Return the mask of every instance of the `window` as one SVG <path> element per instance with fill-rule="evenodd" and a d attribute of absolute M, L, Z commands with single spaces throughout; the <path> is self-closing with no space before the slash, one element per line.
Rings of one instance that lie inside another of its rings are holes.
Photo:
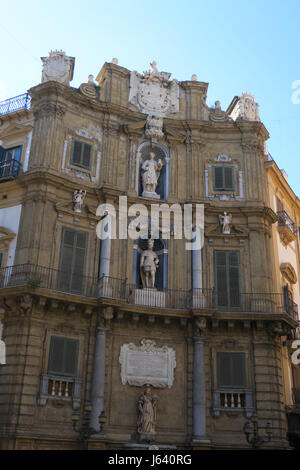
<path fill-rule="evenodd" d="M 49 355 L 48 368 L 48 374 L 75 377 L 77 373 L 78 351 L 78 347 L 79 343 L 78 340 L 62 337 L 56 336 L 52 336 L 51 338 Z"/>
<path fill-rule="evenodd" d="M 245 353 L 239 352 L 217 352 L 217 372 L 218 388 L 229 388 L 233 389 L 244 388 L 246 387 L 246 366 Z"/>
<path fill-rule="evenodd" d="M 87 247 L 88 235 L 86 232 L 79 232 L 64 227 L 62 233 L 59 271 L 58 280 L 58 288 L 63 291 L 81 294 L 83 291 L 84 283 L 85 263 Z"/>
<path fill-rule="evenodd" d="M 240 257 L 238 251 L 215 251 L 214 254 L 215 277 L 216 299 L 218 307 L 229 307 L 238 308 L 240 305 L 240 274 L 239 276 Z"/>
<path fill-rule="evenodd" d="M 213 187 L 214 191 L 234 191 L 234 169 L 233 167 L 225 166 L 214 166 L 213 169 Z"/>
<path fill-rule="evenodd" d="M 71 164 L 82 167 L 86 169 L 90 169 L 91 165 L 91 161 L 92 147 L 91 145 L 81 141 L 73 140 L 72 144 L 71 159 Z"/>
<path fill-rule="evenodd" d="M 14 176 L 18 175 L 21 164 L 20 163 L 22 151 L 22 145 L 16 147 L 5 149 L 0 146 L 0 177 Z"/>
<path fill-rule="evenodd" d="M 276 204 L 277 212 L 281 212 L 284 211 L 284 207 L 282 202 L 277 196 L 276 198 Z"/>

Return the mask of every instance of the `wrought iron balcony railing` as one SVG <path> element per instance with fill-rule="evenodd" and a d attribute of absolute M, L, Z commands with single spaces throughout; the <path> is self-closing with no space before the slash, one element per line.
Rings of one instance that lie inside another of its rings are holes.
<path fill-rule="evenodd" d="M 164 289 L 143 289 L 138 286 L 129 284 L 124 280 L 111 277 L 103 277 L 99 280 L 94 277 L 79 275 L 33 264 L 25 264 L 0 269 L 0 289 L 12 287 L 27 286 L 78 295 L 98 299 L 107 299 L 121 301 L 128 304 L 162 308 L 185 310 L 190 309 L 212 309 L 231 312 L 274 313 L 274 314 L 285 313 L 295 320 L 298 320 L 298 306 L 293 302 L 285 305 L 283 293 L 242 293 L 231 303 L 219 305 L 220 296 L 212 289 L 196 289 L 186 290 Z"/>
<path fill-rule="evenodd" d="M 279 211 L 278 213 L 277 211 L 278 221 L 278 226 L 281 227 L 287 227 L 294 235 L 297 233 L 297 229 L 294 222 L 293 221 L 288 214 L 284 211 Z"/>
<path fill-rule="evenodd" d="M 9 99 L 8 99 L 4 101 L 0 102 L 0 116 L 10 114 L 19 111 L 27 109 L 27 110 L 30 109 L 31 99 L 29 93 L 25 93 Z"/>
<path fill-rule="evenodd" d="M 0 162 L 0 180 L 15 178 L 22 172 L 22 166 L 20 162 L 14 159 L 4 161 Z"/>

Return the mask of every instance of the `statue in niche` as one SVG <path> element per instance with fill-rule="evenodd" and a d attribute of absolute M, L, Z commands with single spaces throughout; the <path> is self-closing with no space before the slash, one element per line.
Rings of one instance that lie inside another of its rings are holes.
<path fill-rule="evenodd" d="M 148 239 L 148 249 L 143 251 L 141 255 L 140 266 L 140 272 L 143 288 L 154 288 L 155 284 L 156 271 L 157 271 L 159 263 L 159 259 L 157 254 L 153 251 L 154 243 L 153 239 Z"/>
<path fill-rule="evenodd" d="M 138 400 L 138 410 L 139 414 L 137 424 L 137 429 L 140 437 L 145 439 L 149 439 L 153 438 L 155 434 L 156 414 L 157 401 L 157 397 L 151 394 L 151 390 L 148 384 L 144 392 L 140 396 Z"/>
<path fill-rule="evenodd" d="M 86 191 L 84 190 L 75 190 L 73 194 L 73 208 L 74 212 L 81 213 L 82 208 L 84 200 L 86 196 Z"/>
<path fill-rule="evenodd" d="M 224 215 L 219 214 L 219 220 L 222 227 L 222 233 L 225 234 L 230 234 L 231 232 L 232 214 L 227 214 L 227 212 L 224 212 Z"/>
<path fill-rule="evenodd" d="M 147 196 L 159 198 L 161 197 L 156 193 L 156 189 L 158 181 L 163 164 L 161 159 L 155 160 L 155 153 L 150 151 L 150 158 L 144 161 L 142 165 L 142 171 L 144 172 L 142 176 L 143 182 L 143 196 Z"/>

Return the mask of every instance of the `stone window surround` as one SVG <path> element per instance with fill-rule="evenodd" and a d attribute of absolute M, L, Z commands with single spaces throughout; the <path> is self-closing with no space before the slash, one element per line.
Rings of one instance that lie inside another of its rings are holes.
<path fill-rule="evenodd" d="M 217 198 L 222 201 L 239 200 L 244 200 L 244 177 L 242 168 L 239 160 L 228 157 L 224 160 L 220 159 L 220 156 L 206 159 L 204 166 L 204 172 L 205 194 L 206 198 L 212 200 L 215 198 Z M 215 191 L 213 187 L 213 166 L 228 166 L 234 168 L 234 191 Z"/>
<path fill-rule="evenodd" d="M 45 406 L 48 400 L 57 401 L 63 404 L 72 403 L 74 409 L 78 409 L 80 406 L 80 401 L 81 377 L 83 374 L 83 339 L 80 335 L 76 335 L 68 331 L 62 332 L 60 328 L 60 331 L 53 329 L 47 331 L 45 340 L 43 345 L 42 358 L 43 361 L 40 379 L 40 384 L 37 402 L 39 406 Z M 74 378 L 59 376 L 61 375 L 48 374 L 48 367 L 50 351 L 51 336 L 60 336 L 66 338 L 78 340 L 78 349 L 77 372 L 76 376 Z M 72 396 L 65 397 L 61 396 L 53 396 L 48 393 L 49 380 L 55 380 L 63 382 L 68 382 L 73 384 L 73 391 Z"/>
<path fill-rule="evenodd" d="M 98 142 L 94 139 L 74 132 L 69 132 L 64 141 L 62 160 L 62 164 L 61 168 L 64 173 L 70 173 L 78 179 L 91 181 L 95 183 L 98 183 L 100 179 L 101 153 Z M 90 169 L 84 168 L 71 163 L 71 159 L 72 145 L 73 139 L 91 145 L 91 165 Z"/>
<path fill-rule="evenodd" d="M 224 343 L 211 347 L 212 373 L 212 412 L 213 416 L 218 417 L 222 413 L 227 413 L 236 414 L 245 413 L 247 417 L 251 417 L 254 411 L 253 390 L 250 372 L 251 371 L 250 358 L 250 352 L 248 346 L 245 344 L 241 344 L 235 340 L 233 343 L 229 342 L 224 348 Z M 223 388 L 219 388 L 218 383 L 217 356 L 217 352 L 234 352 L 245 353 L 246 377 L 246 384 L 245 388 L 227 389 Z M 221 407 L 220 398 L 221 393 L 245 394 L 245 407 L 241 408 L 227 408 Z"/>

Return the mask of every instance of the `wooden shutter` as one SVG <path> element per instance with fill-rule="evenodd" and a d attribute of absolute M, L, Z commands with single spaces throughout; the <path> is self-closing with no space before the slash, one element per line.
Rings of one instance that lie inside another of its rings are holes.
<path fill-rule="evenodd" d="M 92 146 L 89 144 L 75 140 L 73 140 L 72 144 L 71 163 L 72 163 L 79 166 L 89 169 L 91 165 L 91 160 Z"/>
<path fill-rule="evenodd" d="M 53 374 L 62 374 L 63 372 L 63 366 L 64 344 L 64 338 L 62 337 L 58 337 L 52 336 L 51 338 L 49 358 L 48 369 L 48 373 Z"/>
<path fill-rule="evenodd" d="M 75 376 L 77 372 L 78 349 L 78 341 L 73 339 L 69 339 L 65 341 L 64 362 L 64 374 L 66 375 L 70 375 Z"/>
<path fill-rule="evenodd" d="M 81 294 L 84 286 L 85 263 L 88 234 L 84 232 L 78 232 L 70 229 L 64 228 L 62 234 L 59 272 L 58 281 L 58 286 L 60 290 Z"/>
<path fill-rule="evenodd" d="M 229 307 L 238 308 L 240 305 L 240 277 L 239 270 L 240 260 L 238 251 L 223 251 L 215 250 L 214 255 L 215 283 L 217 306 L 220 307 Z"/>
<path fill-rule="evenodd" d="M 224 167 L 224 189 L 227 190 L 234 190 L 234 174 L 233 167 Z"/>
<path fill-rule="evenodd" d="M 215 277 L 215 282 L 217 298 L 217 306 L 224 307 L 228 305 L 228 298 L 227 279 L 227 275 L 226 252 L 222 251 L 214 251 Z"/>
<path fill-rule="evenodd" d="M 82 160 L 82 166 L 83 166 L 88 169 L 90 168 L 91 160 L 91 149 L 92 149 L 91 145 L 85 143 L 83 147 Z"/>
<path fill-rule="evenodd" d="M 228 277 L 230 305 L 232 307 L 240 307 L 240 289 L 239 284 L 240 286 L 239 275 L 239 252 L 235 251 L 235 252 L 227 252 L 228 264 L 228 270 L 229 274 Z"/>
<path fill-rule="evenodd" d="M 48 373 L 51 374 L 56 375 L 75 376 L 77 372 L 78 352 L 78 340 L 62 337 L 56 336 L 52 336 L 50 346 L 48 368 Z"/>
<path fill-rule="evenodd" d="M 72 146 L 72 153 L 71 162 L 76 165 L 80 165 L 81 163 L 82 144 L 81 142 L 74 140 L 73 139 Z"/>
<path fill-rule="evenodd" d="M 237 352 L 217 352 L 217 366 L 218 388 L 230 388 L 234 389 L 246 387 L 246 368 L 245 353 Z"/>
<path fill-rule="evenodd" d="M 222 190 L 223 188 L 223 167 L 213 167 L 214 183 L 214 190 Z"/>
<path fill-rule="evenodd" d="M 75 232 L 75 241 L 73 249 L 72 266 L 71 292 L 76 292 L 80 293 L 83 288 L 85 266 L 85 262 L 87 242 L 87 234 L 83 232 Z"/>

